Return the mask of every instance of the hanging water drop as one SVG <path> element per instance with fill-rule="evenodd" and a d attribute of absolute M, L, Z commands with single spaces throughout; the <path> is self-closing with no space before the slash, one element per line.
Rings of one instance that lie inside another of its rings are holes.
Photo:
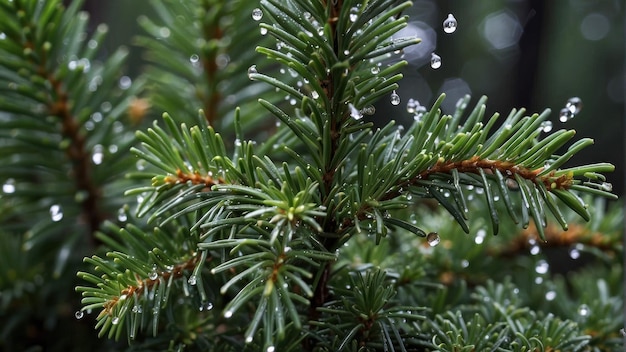
<path fill-rule="evenodd" d="M 264 36 L 265 35 L 266 35 L 268 31 L 267 28 L 263 27 L 261 27 L 260 30 L 260 34 Z"/>
<path fill-rule="evenodd" d="M 81 310 L 79 310 L 75 312 L 75 318 L 78 319 L 82 319 L 84 316 L 84 312 Z"/>
<path fill-rule="evenodd" d="M 248 68 L 248 75 L 251 80 L 254 78 L 250 77 L 253 73 L 254 74 L 258 73 L 256 66 L 257 65 L 253 65 Z"/>
<path fill-rule="evenodd" d="M 156 265 L 154 265 L 151 272 L 150 272 L 148 277 L 149 277 L 150 280 L 156 280 L 158 278 L 158 274 Z"/>
<path fill-rule="evenodd" d="M 188 280 L 188 284 L 193 286 L 197 284 L 197 279 L 196 275 L 191 275 Z"/>
<path fill-rule="evenodd" d="M 120 324 L 119 323 L 120 320 L 119 317 L 114 317 L 111 322 L 114 325 Z"/>
<path fill-rule="evenodd" d="M 551 131 L 553 127 L 553 125 L 551 121 L 543 121 L 540 125 L 540 127 L 544 133 L 545 131 L 546 133 Z"/>
<path fill-rule="evenodd" d="M 318 92 L 313 90 L 312 92 L 311 90 L 311 97 L 316 100 L 317 99 L 319 98 L 319 94 Z"/>
<path fill-rule="evenodd" d="M 399 95 L 397 94 L 395 90 L 394 90 L 391 95 L 390 97 L 390 101 L 392 105 L 396 106 L 399 105 L 401 100 Z"/>
<path fill-rule="evenodd" d="M 457 28 L 457 24 L 458 24 L 456 19 L 452 14 L 448 14 L 448 17 L 444 20 L 443 24 L 443 28 L 444 32 L 450 34 L 455 32 Z"/>
<path fill-rule="evenodd" d="M 441 57 L 433 52 L 431 55 L 431 61 L 430 59 L 431 68 L 436 69 L 440 68 L 442 66 L 442 62 Z"/>
<path fill-rule="evenodd" d="M 350 9 L 349 16 L 349 21 L 355 23 L 358 18 L 358 11 L 359 11 L 357 7 L 353 7 Z"/>
<path fill-rule="evenodd" d="M 539 274 L 545 274 L 548 272 L 549 268 L 549 264 L 544 260 L 539 260 L 536 265 L 535 267 L 535 271 Z"/>
<path fill-rule="evenodd" d="M 565 122 L 566 122 L 574 117 L 574 115 L 570 109 L 568 108 L 562 108 L 559 113 L 559 121 L 564 123 Z"/>
<path fill-rule="evenodd" d="M 124 208 L 120 208 L 118 211 L 118 216 L 117 216 L 119 221 L 122 222 L 128 221 L 127 220 L 127 216 L 126 212 Z"/>
<path fill-rule="evenodd" d="M 55 204 L 51 206 L 49 210 L 51 217 L 52 221 L 57 222 L 63 219 L 64 214 L 63 213 L 61 206 L 57 204 Z"/>
<path fill-rule="evenodd" d="M 604 191 L 611 192 L 613 187 L 611 183 L 607 182 L 603 182 L 600 186 L 600 188 Z"/>
<path fill-rule="evenodd" d="M 378 74 L 380 71 L 380 67 L 377 65 L 373 66 L 372 65 L 371 72 L 373 74 Z"/>
<path fill-rule="evenodd" d="M 8 194 L 14 193 L 15 191 L 15 180 L 12 178 L 10 178 L 6 180 L 2 187 L 3 193 Z"/>
<path fill-rule="evenodd" d="M 582 107 L 582 100 L 578 97 L 572 97 L 567 100 L 565 107 L 574 115 L 578 114 L 581 111 Z"/>
<path fill-rule="evenodd" d="M 189 61 L 193 64 L 195 64 L 199 62 L 199 56 L 196 54 L 192 54 L 189 59 Z"/>
<path fill-rule="evenodd" d="M 581 317 L 585 317 L 589 315 L 591 311 L 588 305 L 584 304 L 581 304 L 578 309 L 577 311 L 578 313 Z"/>
<path fill-rule="evenodd" d="M 263 15 L 263 13 L 261 9 L 259 8 L 254 8 L 252 12 L 252 16 L 253 20 L 258 21 L 262 19 Z"/>
<path fill-rule="evenodd" d="M 426 237 L 426 239 L 428 243 L 431 247 L 437 246 L 440 242 L 441 240 L 437 232 L 430 232 Z"/>
<path fill-rule="evenodd" d="M 553 301 L 556 297 L 557 296 L 556 292 L 551 290 L 551 291 L 546 292 L 545 297 L 546 300 L 549 301 Z"/>

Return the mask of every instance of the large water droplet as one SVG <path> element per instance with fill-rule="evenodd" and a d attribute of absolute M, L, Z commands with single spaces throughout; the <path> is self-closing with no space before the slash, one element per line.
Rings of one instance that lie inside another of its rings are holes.
<path fill-rule="evenodd" d="M 549 268 L 549 264 L 544 260 L 539 260 L 536 265 L 535 267 L 535 271 L 539 274 L 545 274 L 548 272 Z"/>
<path fill-rule="evenodd" d="M 559 121 L 564 123 L 568 121 L 574 117 L 574 115 L 569 108 L 562 108 L 559 113 Z"/>
<path fill-rule="evenodd" d="M 131 87 L 132 83 L 132 79 L 130 77 L 126 76 L 122 76 L 119 80 L 118 85 L 120 89 L 125 90 Z"/>
<path fill-rule="evenodd" d="M 440 242 L 441 240 L 437 232 L 430 232 L 426 237 L 426 239 L 428 243 L 431 247 L 437 246 Z"/>
<path fill-rule="evenodd" d="M 12 178 L 10 178 L 6 180 L 7 181 L 3 184 L 2 189 L 3 193 L 8 194 L 14 193 L 15 191 L 15 180 Z"/>
<path fill-rule="evenodd" d="M 443 28 L 444 32 L 449 34 L 455 32 L 457 28 L 457 21 L 455 17 L 451 14 L 448 14 L 448 17 L 444 20 L 443 24 Z"/>
<path fill-rule="evenodd" d="M 275 352 L 275 347 L 273 346 L 269 346 L 268 348 L 267 346 L 266 352 Z"/>
<path fill-rule="evenodd" d="M 99 165 L 102 163 L 104 155 L 103 152 L 104 149 L 102 145 L 98 144 L 93 147 L 92 156 L 92 160 L 95 165 Z"/>
<path fill-rule="evenodd" d="M 353 7 L 350 9 L 349 16 L 349 20 L 352 22 L 356 22 L 356 21 L 358 18 L 358 11 L 359 11 L 357 7 Z"/>
<path fill-rule="evenodd" d="M 579 113 L 581 111 L 582 107 L 582 100 L 578 97 L 573 97 L 568 99 L 565 106 L 571 113 L 575 115 Z"/>
<path fill-rule="evenodd" d="M 260 34 L 264 36 L 265 35 L 266 35 L 268 31 L 267 28 L 263 27 L 261 27 L 260 30 Z"/>
<path fill-rule="evenodd" d="M 75 312 L 75 318 L 78 319 L 82 319 L 84 316 L 84 312 L 80 310 L 79 310 Z"/>
<path fill-rule="evenodd" d="M 546 291 L 545 298 L 547 301 L 551 301 L 555 299 L 557 295 L 555 291 L 552 290 L 547 292 Z"/>
<path fill-rule="evenodd" d="M 193 64 L 195 64 L 199 62 L 199 56 L 196 54 L 192 54 L 189 59 L 189 61 Z"/>
<path fill-rule="evenodd" d="M 441 57 L 433 52 L 431 55 L 431 61 L 430 59 L 431 68 L 436 69 L 440 68 L 442 66 L 442 62 Z"/>
<path fill-rule="evenodd" d="M 476 236 L 474 240 L 476 244 L 481 244 L 483 243 L 487 233 L 486 230 L 482 229 L 479 229 L 476 234 Z"/>
<path fill-rule="evenodd" d="M 258 73 L 256 66 L 257 65 L 253 65 L 248 68 L 248 76 L 250 76 L 250 75 Z M 252 79 L 251 76 L 250 79 Z"/>
<path fill-rule="evenodd" d="M 119 323 L 120 320 L 119 317 L 114 317 L 111 322 L 114 325 L 120 324 Z"/>
<path fill-rule="evenodd" d="M 225 318 L 229 318 L 232 317 L 233 313 L 233 311 L 231 310 L 229 310 L 225 312 L 224 315 Z"/>
<path fill-rule="evenodd" d="M 156 280 L 158 278 L 158 274 L 156 265 L 154 265 L 151 272 L 150 272 L 148 276 L 150 280 Z"/>
<path fill-rule="evenodd" d="M 51 217 L 51 219 L 55 222 L 61 221 L 64 215 L 61 206 L 57 204 L 55 204 L 51 206 L 49 210 Z"/>
<path fill-rule="evenodd" d="M 117 217 L 120 222 L 124 222 L 127 221 L 127 215 L 125 210 L 123 207 L 118 210 L 118 215 Z"/>
<path fill-rule="evenodd" d="M 188 284 L 193 286 L 197 284 L 197 279 L 196 275 L 191 275 L 188 280 Z"/>
<path fill-rule="evenodd" d="M 553 127 L 553 125 L 551 121 L 543 121 L 540 125 L 540 127 L 544 133 L 545 131 L 546 133 L 551 131 Z"/>
<path fill-rule="evenodd" d="M 258 21 L 262 19 L 263 15 L 263 13 L 261 9 L 259 8 L 254 8 L 252 12 L 252 16 L 253 20 Z"/>
<path fill-rule="evenodd" d="M 392 105 L 396 106 L 399 105 L 401 100 L 399 95 L 397 94 L 395 90 L 394 90 L 391 95 L 390 97 L 390 101 Z"/>
<path fill-rule="evenodd" d="M 584 317 L 588 316 L 591 312 L 591 311 L 588 305 L 584 304 L 581 304 L 578 309 L 577 312 L 580 316 Z"/>

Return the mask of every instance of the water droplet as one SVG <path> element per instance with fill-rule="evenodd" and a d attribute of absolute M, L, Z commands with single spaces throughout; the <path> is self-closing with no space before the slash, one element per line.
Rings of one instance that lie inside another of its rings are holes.
<path fill-rule="evenodd" d="M 119 80 L 118 85 L 120 89 L 124 90 L 128 89 L 132 85 L 132 81 L 130 77 L 126 76 L 122 76 Z"/>
<path fill-rule="evenodd" d="M 390 98 L 391 104 L 395 106 L 399 105 L 401 100 L 399 95 L 397 94 L 395 90 L 394 90 L 391 95 Z"/>
<path fill-rule="evenodd" d="M 189 59 L 189 61 L 193 64 L 195 64 L 199 62 L 199 56 L 196 54 L 192 54 Z"/>
<path fill-rule="evenodd" d="M 577 312 L 580 316 L 584 317 L 588 316 L 591 312 L 591 311 L 588 305 L 584 304 L 581 304 L 578 309 Z"/>
<path fill-rule="evenodd" d="M 120 222 L 124 222 L 127 221 L 127 215 L 125 210 L 123 207 L 118 210 L 118 215 L 117 217 Z"/>
<path fill-rule="evenodd" d="M 373 66 L 372 65 L 371 72 L 373 74 L 378 74 L 380 71 L 380 67 L 377 65 Z"/>
<path fill-rule="evenodd" d="M 314 99 L 318 99 L 319 97 L 319 93 L 316 91 L 311 91 L 311 97 Z"/>
<path fill-rule="evenodd" d="M 213 309 L 213 303 L 209 302 L 202 302 L 200 306 L 199 307 L 199 311 L 209 311 Z"/>
<path fill-rule="evenodd" d="M 470 264 L 469 261 L 464 259 L 464 260 L 461 261 L 461 265 L 463 268 L 467 268 L 469 265 Z"/>
<path fill-rule="evenodd" d="M 481 244 L 483 243 L 487 233 L 486 230 L 482 229 L 479 229 L 476 234 L 476 236 L 474 240 L 476 244 Z"/>
<path fill-rule="evenodd" d="M 536 265 L 535 267 L 535 271 L 539 274 L 545 274 L 548 272 L 549 268 L 549 264 L 544 260 L 539 260 Z"/>
<path fill-rule="evenodd" d="M 78 319 L 82 319 L 84 316 L 84 312 L 80 310 L 79 310 L 75 312 L 75 318 Z"/>
<path fill-rule="evenodd" d="M 224 315 L 225 318 L 229 318 L 232 317 L 233 313 L 233 311 L 231 310 L 229 310 L 225 312 Z"/>
<path fill-rule="evenodd" d="M 6 39 L 6 35 L 3 31 L 1 34 L 0 32 L 0 40 L 4 40 Z"/>
<path fill-rule="evenodd" d="M 3 193 L 8 194 L 14 193 L 15 191 L 15 180 L 12 178 L 10 178 L 6 180 L 2 187 Z"/>
<path fill-rule="evenodd" d="M 578 114 L 581 111 L 582 107 L 582 100 L 578 97 L 572 97 L 567 100 L 565 107 L 574 115 Z"/>
<path fill-rule="evenodd" d="M 254 74 L 258 73 L 256 66 L 257 65 L 253 65 L 248 68 L 248 75 Z M 252 79 L 251 77 L 250 79 Z"/>
<path fill-rule="evenodd" d="M 56 222 L 61 221 L 64 215 L 61 206 L 57 204 L 55 204 L 51 206 L 49 210 L 51 217 L 52 221 Z"/>
<path fill-rule="evenodd" d="M 406 109 L 407 107 L 407 112 L 411 114 L 415 114 L 417 110 L 417 109 L 420 105 L 418 101 L 412 98 L 410 98 L 407 103 Z"/>
<path fill-rule="evenodd" d="M 529 251 L 531 255 L 536 255 L 540 253 L 541 252 L 541 248 L 537 245 L 535 244 L 530 247 L 530 251 Z"/>
<path fill-rule="evenodd" d="M 455 32 L 457 28 L 457 24 L 458 24 L 456 19 L 452 14 L 448 14 L 447 18 L 444 20 L 443 24 L 443 28 L 444 32 L 450 34 Z"/>
<path fill-rule="evenodd" d="M 366 105 L 361 111 L 362 114 L 365 115 L 374 115 L 376 111 L 376 108 L 372 105 Z"/>
<path fill-rule="evenodd" d="M 92 160 L 95 165 L 99 165 L 102 163 L 104 155 L 103 152 L 103 146 L 99 144 L 98 144 L 93 147 L 92 154 Z"/>
<path fill-rule="evenodd" d="M 114 317 L 111 322 L 114 325 L 120 324 L 119 323 L 120 320 L 119 317 Z"/>
<path fill-rule="evenodd" d="M 269 346 L 268 348 L 267 346 L 266 352 L 275 352 L 275 347 L 273 346 Z"/>
<path fill-rule="evenodd" d="M 161 27 L 159 31 L 159 36 L 160 34 L 161 38 L 168 38 L 170 36 L 171 32 L 169 28 L 165 27 Z"/>
<path fill-rule="evenodd" d="M 437 232 L 430 232 L 426 237 L 426 239 L 428 243 L 431 247 L 437 246 L 440 242 L 441 240 Z"/>
<path fill-rule="evenodd" d="M 142 307 L 139 305 L 134 305 L 132 309 L 132 312 L 136 314 L 141 314 L 143 311 Z"/>
<path fill-rule="evenodd" d="M 192 286 L 197 284 L 197 279 L 196 275 L 191 275 L 188 280 L 188 284 L 192 285 Z"/>
<path fill-rule="evenodd" d="M 349 20 L 354 23 L 358 18 L 358 11 L 359 11 L 357 7 L 352 7 L 349 12 Z"/>
<path fill-rule="evenodd" d="M 556 292 L 551 290 L 551 291 L 546 292 L 545 297 L 545 298 L 547 301 L 551 301 L 555 299 L 557 295 Z"/>
<path fill-rule="evenodd" d="M 433 52 L 431 55 L 431 61 L 430 59 L 431 68 L 436 69 L 440 68 L 442 66 L 442 62 L 441 57 Z"/>
<path fill-rule="evenodd" d="M 149 277 L 150 280 L 156 280 L 158 276 L 157 268 L 156 265 L 154 265 L 151 272 L 150 272 L 148 277 Z"/>
<path fill-rule="evenodd" d="M 356 120 L 360 120 L 363 116 L 359 110 L 355 108 L 353 104 L 351 103 L 348 104 L 350 111 L 350 116 Z"/>
<path fill-rule="evenodd" d="M 543 121 L 540 125 L 540 127 L 544 133 L 545 131 L 546 133 L 551 131 L 553 127 L 553 125 L 551 121 Z"/>
<path fill-rule="evenodd" d="M 564 123 L 565 122 L 566 122 L 574 117 L 574 115 L 569 108 L 562 108 L 559 113 L 559 121 Z"/>
<path fill-rule="evenodd" d="M 263 35 L 263 36 L 267 34 L 268 32 L 267 28 L 263 27 L 261 27 L 260 30 L 260 34 Z"/>
<path fill-rule="evenodd" d="M 254 8 L 252 12 L 252 16 L 253 20 L 258 21 L 262 19 L 263 15 L 263 13 L 261 9 L 259 8 Z"/>

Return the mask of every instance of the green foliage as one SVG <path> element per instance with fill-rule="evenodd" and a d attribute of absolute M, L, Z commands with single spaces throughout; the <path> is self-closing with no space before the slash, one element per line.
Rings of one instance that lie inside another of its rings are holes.
<path fill-rule="evenodd" d="M 620 280 L 613 261 L 623 255 L 617 228 L 623 216 L 590 197 L 614 198 L 603 174 L 614 169 L 607 162 L 571 167 L 565 163 L 594 141 L 585 138 L 572 142 L 574 130 L 542 131 L 550 110 L 534 115 L 515 109 L 501 122 L 498 114 L 485 118 L 485 96 L 468 112 L 470 97 L 460 100 L 451 116 L 441 110 L 444 94 L 406 128 L 391 121 L 376 129 L 368 116 L 376 113 L 372 103 L 396 93 L 406 63 L 397 54 L 420 39 L 396 37 L 407 24 L 410 2 L 386 0 L 328 2 L 299 0 L 151 2 L 159 19 L 139 19 L 148 36 L 136 40 L 145 48 L 150 65 L 143 78 L 129 87 L 118 78 L 124 55 L 119 51 L 100 64 L 93 60 L 102 28 L 88 41 L 83 34 L 87 19 L 77 12 L 78 1 L 65 10 L 58 2 L 14 1 L 0 4 L 10 20 L 4 26 L 0 77 L 9 90 L 0 100 L 0 127 L 2 149 L 19 156 L 4 175 L 16 185 L 2 196 L 8 200 L 1 230 L 7 239 L 2 261 L 4 310 L 34 288 L 32 283 L 17 285 L 13 282 L 38 275 L 28 264 L 46 249 L 57 248 L 53 274 L 62 273 L 70 251 L 80 243 L 93 242 L 78 274 L 82 307 L 76 316 L 93 314 L 100 338 L 125 340 L 132 350 L 289 351 L 411 351 L 529 351 L 619 349 Z M 595 270 L 573 278 L 548 276 L 551 258 L 536 247 L 539 239 L 591 255 Z M 159 122 L 131 137 L 121 121 L 131 96 L 144 93 L 156 109 L 167 111 Z M 59 208 L 63 221 L 75 221 L 77 226 L 56 226 Z M 122 207 L 122 191 L 138 200 Z M 31 213 L 43 220 L 33 225 L 23 221 Z M 137 171 L 128 150 L 141 162 Z M 503 236 L 485 238 L 488 231 Z M 15 256 L 18 247 L 27 254 Z M 591 223 L 581 227 L 580 218 Z"/>

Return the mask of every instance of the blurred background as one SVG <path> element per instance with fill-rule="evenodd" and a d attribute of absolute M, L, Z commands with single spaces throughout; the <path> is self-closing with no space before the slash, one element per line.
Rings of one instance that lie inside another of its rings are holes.
<path fill-rule="evenodd" d="M 596 141 L 596 145 L 581 152 L 569 165 L 601 161 L 612 162 L 618 169 L 608 178 L 617 193 L 624 194 L 624 129 L 625 43 L 625 2 L 618 0 L 562 0 L 552 1 L 530 0 L 467 1 L 416 0 L 410 14 L 412 22 L 399 36 L 416 35 L 422 39 L 422 43 L 406 50 L 403 57 L 410 62 L 398 93 L 403 101 L 396 107 L 385 101 L 377 103 L 378 116 L 391 116 L 404 123 L 409 123 L 412 116 L 404 112 L 408 99 L 415 99 L 425 106 L 430 106 L 441 92 L 447 92 L 448 98 L 444 104 L 446 112 L 452 112 L 458 99 L 467 94 L 472 96 L 472 105 L 482 94 L 489 97 L 487 116 L 497 111 L 506 116 L 512 108 L 525 107 L 529 113 L 550 109 L 554 129 L 566 128 L 578 130 L 577 138 L 590 137 Z M 119 45 L 128 45 L 132 55 L 129 71 L 135 75 L 142 71 L 142 49 L 133 46 L 133 37 L 140 33 L 136 20 L 139 15 L 151 16 L 148 0 L 111 0 L 105 1 L 87 0 L 84 8 L 91 13 L 93 26 L 103 22 L 110 25 L 108 44 L 112 51 Z M 582 111 L 573 118 L 564 123 L 559 121 L 559 112 L 570 97 L 579 97 L 583 104 Z M 450 34 L 443 32 L 442 23 L 451 13 L 458 22 L 457 30 Z M 442 66 L 436 70 L 429 66 L 433 51 L 442 58 Z"/>

